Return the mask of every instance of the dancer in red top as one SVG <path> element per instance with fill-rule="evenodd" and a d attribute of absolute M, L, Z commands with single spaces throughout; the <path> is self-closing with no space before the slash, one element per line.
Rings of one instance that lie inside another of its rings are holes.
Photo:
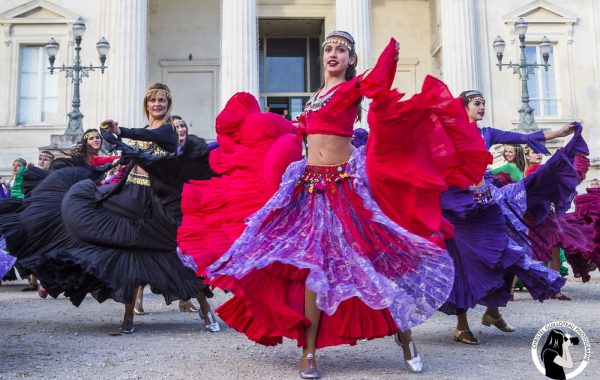
<path fill-rule="evenodd" d="M 295 339 L 303 349 L 300 371 L 301 378 L 319 378 L 314 355 L 317 348 L 343 344 L 355 345 L 358 340 L 394 335 L 403 349 L 404 359 L 410 371 L 421 372 L 422 366 L 409 330 L 429 318 L 447 298 L 452 284 L 453 266 L 447 252 L 432 241 L 439 241 L 441 224 L 440 193 L 450 184 L 465 187 L 480 179 L 490 158 L 474 126 L 470 125 L 460 100 L 453 98 L 443 83 L 428 76 L 421 92 L 406 102 L 400 102 L 401 95 L 390 89 L 396 69 L 397 44 L 393 39 L 387 46 L 374 69 L 366 74 L 355 76 L 356 56 L 353 38 L 347 32 L 335 31 L 328 36 L 323 45 L 324 85 L 307 103 L 298 128 L 307 135 L 308 159 L 300 160 L 300 144 L 291 124 L 277 115 L 260 113 L 257 101 L 249 94 L 236 94 L 217 118 L 216 125 L 220 147 L 211 153 L 211 166 L 221 177 L 184 186 L 182 205 L 184 216 L 178 239 L 181 250 L 195 258 L 199 274 L 205 273 L 215 286 L 232 291 L 234 297 L 217 310 L 227 324 L 263 345 L 277 345 L 284 337 Z M 368 119 L 371 130 L 367 146 L 355 147 L 351 142 L 362 95 L 373 99 Z"/>
<path fill-rule="evenodd" d="M 542 161 L 543 155 L 534 151 L 530 146 L 526 146 L 524 150 L 527 164 L 525 171 L 525 177 L 532 175 L 541 165 Z"/>

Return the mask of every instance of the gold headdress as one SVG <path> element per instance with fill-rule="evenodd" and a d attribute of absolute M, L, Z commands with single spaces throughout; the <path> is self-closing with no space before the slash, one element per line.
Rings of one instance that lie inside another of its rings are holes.
<path fill-rule="evenodd" d="M 168 91 L 164 89 L 156 88 L 151 88 L 153 89 L 149 89 L 144 95 L 144 98 L 147 98 L 153 95 L 158 92 L 164 92 L 167 97 L 167 98 L 171 99 L 171 93 Z"/>
<path fill-rule="evenodd" d="M 90 136 L 94 133 L 97 133 L 100 137 L 102 140 L 102 137 L 98 130 L 91 130 L 84 134 L 83 139 L 85 141 L 87 141 Z"/>
<path fill-rule="evenodd" d="M 465 91 L 460 94 L 460 99 L 461 97 L 466 104 L 467 104 L 471 101 L 477 98 L 482 98 L 480 99 L 484 100 L 484 98 L 481 92 L 476 90 L 468 90 L 470 91 Z"/>
<path fill-rule="evenodd" d="M 322 47 L 330 43 L 343 46 L 350 50 L 353 50 L 355 42 L 352 36 L 348 33 L 344 31 L 332 31 L 326 38 L 322 45 Z"/>

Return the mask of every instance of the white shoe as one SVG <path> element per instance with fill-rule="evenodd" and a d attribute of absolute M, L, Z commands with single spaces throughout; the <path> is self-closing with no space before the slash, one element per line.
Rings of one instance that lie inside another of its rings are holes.
<path fill-rule="evenodd" d="M 409 343 L 409 348 L 411 359 L 408 360 L 404 359 L 406 365 L 410 372 L 417 373 L 421 373 L 423 369 L 423 364 L 421 359 L 419 355 L 415 355 L 414 348 L 414 344 L 412 340 Z M 402 343 L 399 338 L 399 334 L 395 334 L 395 342 L 401 347 L 403 347 Z"/>
<path fill-rule="evenodd" d="M 220 326 L 216 321 L 216 319 L 212 311 L 210 311 L 206 314 L 202 314 L 204 313 L 199 312 L 199 315 L 202 320 L 206 317 L 210 320 L 209 324 L 204 325 L 204 329 L 207 331 L 212 332 L 217 332 L 221 331 Z"/>

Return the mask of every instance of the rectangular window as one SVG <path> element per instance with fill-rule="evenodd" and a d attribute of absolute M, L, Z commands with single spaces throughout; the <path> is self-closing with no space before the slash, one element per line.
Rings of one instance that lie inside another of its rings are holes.
<path fill-rule="evenodd" d="M 53 123 L 57 121 L 58 101 L 58 83 L 56 75 L 50 75 L 48 68 L 48 59 L 43 46 L 20 46 L 19 73 L 18 119 L 17 123 L 21 125 L 26 124 L 34 124 Z"/>
<path fill-rule="evenodd" d="M 270 93 L 291 92 L 306 92 L 306 82 L 305 78 L 306 70 L 306 40 L 299 38 L 269 38 L 267 41 L 266 54 L 266 74 L 267 78 L 266 88 L 266 92 Z"/>
<path fill-rule="evenodd" d="M 558 117 L 558 97 L 556 89 L 556 76 L 553 58 L 554 48 L 550 53 L 548 61 L 550 65 L 547 72 L 544 68 L 535 69 L 533 73 L 529 77 L 527 83 L 530 100 L 530 104 L 534 109 L 534 116 L 539 117 Z M 543 63 L 543 59 L 538 45 L 530 45 L 525 48 L 526 59 L 528 63 Z"/>

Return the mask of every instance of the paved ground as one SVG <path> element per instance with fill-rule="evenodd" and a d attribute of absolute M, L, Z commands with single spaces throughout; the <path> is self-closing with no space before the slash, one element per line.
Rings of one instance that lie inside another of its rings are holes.
<path fill-rule="evenodd" d="M 296 368 L 300 353 L 290 340 L 277 347 L 264 347 L 254 344 L 232 329 L 225 329 L 220 334 L 201 331 L 198 315 L 178 312 L 177 305 L 166 306 L 160 297 L 146 292 L 145 309 L 150 314 L 136 318 L 137 333 L 130 335 L 118 335 L 117 330 L 123 307 L 113 302 L 99 304 L 89 297 L 77 310 L 65 298 L 41 300 L 35 293 L 20 291 L 25 282 L 13 282 L 0 285 L 0 379 L 229 379 L 297 379 Z M 341 346 L 319 351 L 319 366 L 326 379 L 544 379 L 532 364 L 530 350 L 531 341 L 539 328 L 552 321 L 567 320 L 580 326 L 588 335 L 592 343 L 592 360 L 579 378 L 600 378 L 600 276 L 595 275 L 591 283 L 584 284 L 571 278 L 563 291 L 574 298 L 573 302 L 549 301 L 542 304 L 532 301 L 526 293 L 517 293 L 516 300 L 504 311 L 507 318 L 518 330 L 510 335 L 478 324 L 484 308 L 478 308 L 471 312 L 472 328 L 483 344 L 476 347 L 453 342 L 451 336 L 454 326 L 454 319 L 439 313 L 413 331 L 425 365 L 425 373 L 418 375 L 409 374 L 402 363 L 400 350 L 390 338 L 362 342 L 355 347 Z M 210 301 L 215 306 L 226 300 L 227 296 L 221 293 Z M 573 358 L 582 358 L 581 345 L 572 350 Z"/>

